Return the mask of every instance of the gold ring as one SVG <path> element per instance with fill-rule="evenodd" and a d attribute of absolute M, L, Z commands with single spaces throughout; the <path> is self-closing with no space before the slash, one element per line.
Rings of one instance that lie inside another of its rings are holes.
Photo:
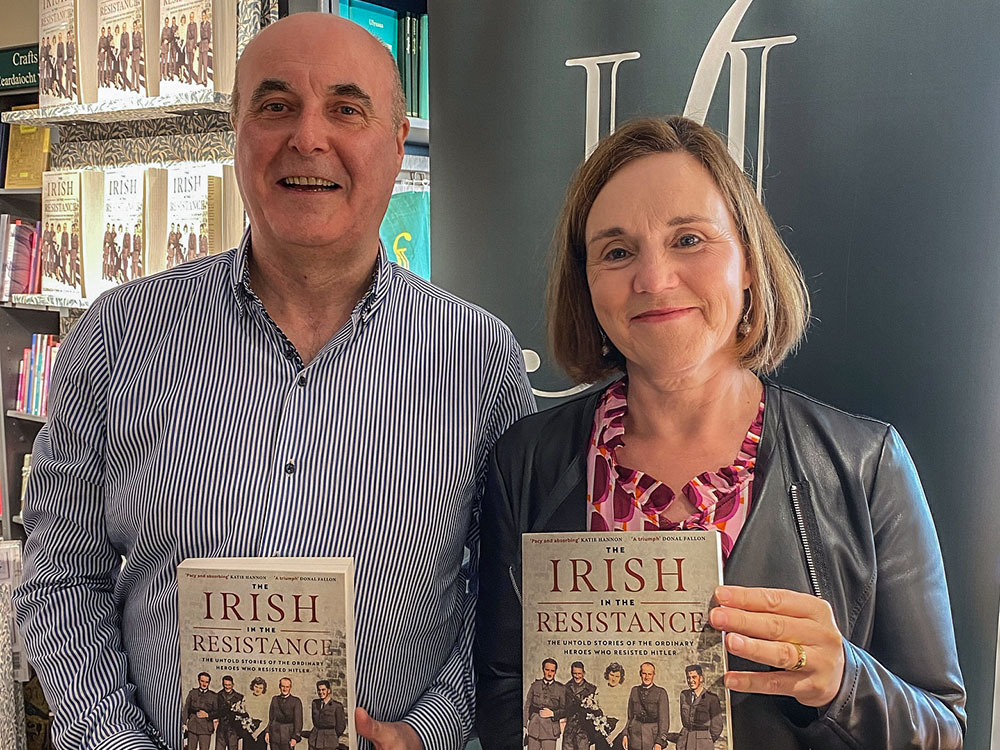
<path fill-rule="evenodd" d="M 805 651 L 801 644 L 796 643 L 792 644 L 795 648 L 798 656 L 796 663 L 787 670 L 789 671 L 798 671 L 805 667 L 807 660 Z"/>

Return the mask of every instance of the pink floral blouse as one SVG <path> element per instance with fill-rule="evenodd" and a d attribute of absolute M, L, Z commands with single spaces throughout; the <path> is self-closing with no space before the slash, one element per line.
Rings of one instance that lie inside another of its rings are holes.
<path fill-rule="evenodd" d="M 727 559 L 746 520 L 750 507 L 753 475 L 763 423 L 764 405 L 763 392 L 757 414 L 732 465 L 698 475 L 682 488 L 681 492 L 697 510 L 681 522 L 667 520 L 663 515 L 677 495 L 671 488 L 642 472 L 622 466 L 616 459 L 616 451 L 624 442 L 624 419 L 627 412 L 627 382 L 624 378 L 610 385 L 597 405 L 588 455 L 588 476 L 589 530 L 594 531 L 624 530 L 633 531 L 664 529 L 718 529 L 721 533 L 723 561 Z"/>

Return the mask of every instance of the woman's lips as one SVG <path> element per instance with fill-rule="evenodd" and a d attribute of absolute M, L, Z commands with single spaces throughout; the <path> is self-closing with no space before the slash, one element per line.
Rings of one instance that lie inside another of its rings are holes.
<path fill-rule="evenodd" d="M 640 322 L 659 322 L 673 320 L 682 317 L 696 309 L 692 307 L 670 307 L 668 308 L 659 308 L 643 312 L 633 317 L 633 321 Z"/>

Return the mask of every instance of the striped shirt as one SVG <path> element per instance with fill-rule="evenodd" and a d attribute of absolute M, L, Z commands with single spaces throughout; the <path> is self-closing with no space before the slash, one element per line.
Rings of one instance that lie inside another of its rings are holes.
<path fill-rule="evenodd" d="M 535 409 L 520 350 L 508 328 L 492 316 L 388 262 L 382 247 L 372 285 L 341 329 L 306 366 L 249 287 L 247 238 L 239 248 L 119 287 L 98 299 L 65 341 L 53 372 L 50 415 L 33 448 L 33 472 L 23 513 L 26 530 L 24 581 L 14 597 L 28 652 L 55 712 L 54 739 L 62 748 L 152 748 L 158 736 L 171 748 L 181 748 L 176 566 L 185 558 L 224 556 L 354 556 L 356 565 L 357 701 L 379 720 L 407 720 L 429 748 L 460 748 L 473 723 L 471 651 L 475 587 L 467 585 L 478 564 L 478 500 L 490 448 L 509 424 Z"/>

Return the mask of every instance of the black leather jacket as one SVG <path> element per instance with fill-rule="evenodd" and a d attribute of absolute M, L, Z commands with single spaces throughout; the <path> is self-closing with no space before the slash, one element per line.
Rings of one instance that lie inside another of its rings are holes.
<path fill-rule="evenodd" d="M 846 663 L 842 686 L 835 700 L 822 712 L 789 698 L 732 692 L 733 747 L 776 750 L 807 748 L 962 748 L 965 725 L 965 691 L 957 659 L 949 600 L 937 537 L 914 466 L 896 430 L 881 422 L 852 416 L 783 387 L 769 383 L 750 514 L 724 569 L 727 584 L 784 588 L 820 595 L 830 603 L 844 639 Z M 522 688 L 520 586 L 520 535 L 525 532 L 577 531 L 586 529 L 586 452 L 599 394 L 591 394 L 520 420 L 495 444 L 482 507 L 476 658 L 478 677 L 478 727 L 484 750 L 520 748 Z M 730 656 L 730 670 L 763 670 L 771 668 Z"/>

